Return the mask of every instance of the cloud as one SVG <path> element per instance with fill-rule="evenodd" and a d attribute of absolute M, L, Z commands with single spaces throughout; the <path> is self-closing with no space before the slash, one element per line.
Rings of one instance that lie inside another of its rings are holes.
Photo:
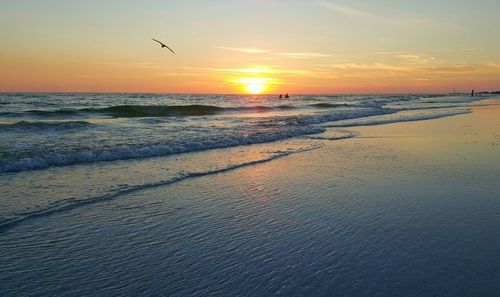
<path fill-rule="evenodd" d="M 437 52 L 471 52 L 478 51 L 481 49 L 477 48 L 440 48 L 436 49 L 432 49 L 428 51 Z"/>
<path fill-rule="evenodd" d="M 349 78 L 364 79 L 370 80 L 384 78 L 389 78 L 405 80 L 418 80 L 423 78 L 436 81 L 446 79 L 448 80 L 469 77 L 472 75 L 491 75 L 492 71 L 495 72 L 494 65 L 488 65 L 484 63 L 444 65 L 419 65 L 415 64 L 397 65 L 393 65 L 381 63 L 339 63 L 341 64 L 323 65 L 330 76 L 345 79 Z"/>
<path fill-rule="evenodd" d="M 242 73 L 250 74 L 269 73 L 274 73 L 273 69 L 268 68 L 252 67 L 248 68 L 201 68 L 204 70 L 216 72 L 223 72 Z"/>
<path fill-rule="evenodd" d="M 424 56 L 427 55 L 431 55 L 437 53 L 446 53 L 473 52 L 480 51 L 480 49 L 478 48 L 436 48 L 432 49 L 426 49 L 419 51 L 422 53 L 418 53 L 407 51 L 386 51 L 370 52 L 366 54 L 371 55 L 378 55 L 393 56 L 416 55 Z"/>
<path fill-rule="evenodd" d="M 350 7 L 345 6 L 332 3 L 328 2 L 319 2 L 318 4 L 329 9 L 334 12 L 348 16 L 357 17 L 362 17 L 379 18 L 379 17 L 360 10 L 354 9 Z"/>
<path fill-rule="evenodd" d="M 287 58 L 302 59 L 331 57 L 331 55 L 327 54 L 311 52 L 281 52 L 279 53 L 271 53 L 276 56 L 289 57 Z M 261 54 L 273 52 L 271 50 L 254 48 L 242 48 L 224 47 L 222 46 L 217 48 L 230 51 L 235 51 L 244 53 L 253 54 Z M 272 57 L 264 57 L 260 59 L 272 60 Z"/>
<path fill-rule="evenodd" d="M 231 68 L 206 68 L 206 70 L 218 72 L 229 72 L 233 73 L 254 74 L 274 74 L 297 75 L 308 75 L 312 73 L 306 70 L 290 69 L 280 69 L 265 67 L 251 67 L 249 68 L 235 68 L 237 69 Z"/>
<path fill-rule="evenodd" d="M 284 83 L 281 80 L 273 78 L 239 78 L 237 79 L 226 79 L 225 81 L 232 83 L 245 84 L 245 85 L 252 84 L 256 84 L 275 85 L 280 85 Z"/>
<path fill-rule="evenodd" d="M 427 64 L 436 62 L 436 57 L 425 54 L 416 53 L 400 51 L 387 51 L 385 52 L 376 52 L 368 53 L 369 55 L 373 55 L 384 56 L 388 58 L 398 59 L 400 63 L 407 64 Z"/>
<path fill-rule="evenodd" d="M 367 54 L 372 55 L 397 55 L 406 54 L 410 52 L 400 51 L 382 51 L 380 52 L 372 52 Z"/>
<path fill-rule="evenodd" d="M 319 53 L 304 52 L 306 53 L 294 52 L 296 53 L 277 53 L 277 55 L 283 56 L 291 58 L 300 59 L 318 58 L 327 57 L 331 57 L 331 55 Z"/>
<path fill-rule="evenodd" d="M 402 60 L 406 63 L 417 64 L 427 64 L 435 61 L 435 57 L 422 55 L 414 54 L 398 54 L 400 55 L 396 55 L 396 57 Z"/>
<path fill-rule="evenodd" d="M 408 71 L 407 67 L 398 66 L 381 63 L 340 63 L 338 64 L 328 65 L 328 67 L 336 69 L 347 70 L 369 70 L 386 71 L 390 70 L 391 71 Z"/>
<path fill-rule="evenodd" d="M 400 23 L 401 21 L 391 19 L 372 14 L 367 12 L 350 7 L 329 2 L 319 2 L 318 4 L 336 13 L 344 15 L 350 17 L 360 18 L 386 23 Z"/>
<path fill-rule="evenodd" d="M 405 12 L 393 12 L 390 17 L 385 17 L 347 6 L 337 4 L 330 2 L 323 1 L 316 3 L 319 5 L 339 14 L 353 18 L 357 18 L 392 26 L 401 26 L 420 29 L 426 28 L 427 29 L 433 29 L 441 31 L 453 31 L 460 30 L 461 26 L 457 24 L 444 23 L 440 21 L 435 21 L 428 18 L 417 18 Z"/>
<path fill-rule="evenodd" d="M 495 68 L 499 68 L 500 70 L 500 63 L 496 63 L 492 62 L 493 63 L 486 63 L 486 66 Z"/>
<path fill-rule="evenodd" d="M 315 71 L 296 69 L 281 68 L 277 66 L 253 66 L 246 68 L 224 68 L 204 67 L 200 68 L 192 67 L 181 67 L 182 69 L 191 71 L 212 72 L 218 72 L 231 74 L 246 75 L 252 76 L 253 75 L 274 75 L 291 76 L 310 77 L 314 77 L 317 75 Z"/>
<path fill-rule="evenodd" d="M 232 51 L 236 51 L 245 53 L 254 54 L 258 54 L 270 52 L 270 50 L 261 49 L 253 48 L 242 48 L 224 47 L 218 47 L 221 49 Z"/>

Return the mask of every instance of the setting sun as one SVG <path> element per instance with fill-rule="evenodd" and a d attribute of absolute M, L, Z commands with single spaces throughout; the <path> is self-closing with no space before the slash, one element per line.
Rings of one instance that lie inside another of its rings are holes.
<path fill-rule="evenodd" d="M 263 92 L 265 88 L 263 84 L 259 83 L 255 83 L 247 85 L 247 91 L 252 94 L 258 94 Z"/>
<path fill-rule="evenodd" d="M 251 94 L 259 94 L 266 90 L 266 81 L 265 79 L 257 78 L 245 78 L 243 79 L 238 80 L 239 83 L 243 84 L 247 92 Z"/>

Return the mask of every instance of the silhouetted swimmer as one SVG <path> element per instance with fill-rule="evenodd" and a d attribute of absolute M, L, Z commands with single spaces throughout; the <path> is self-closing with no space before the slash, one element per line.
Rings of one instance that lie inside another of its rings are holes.
<path fill-rule="evenodd" d="M 160 43 L 162 48 L 166 48 L 170 50 L 174 55 L 176 53 L 168 46 L 162 42 L 153 38 L 151 39 L 159 43 L 159 45 Z"/>
<path fill-rule="evenodd" d="M 284 97 L 283 96 L 281 93 L 279 96 L 280 99 Z"/>
<path fill-rule="evenodd" d="M 471 97 L 474 97 L 474 90 L 472 90 L 471 95 Z"/>
<path fill-rule="evenodd" d="M 285 98 L 289 98 L 289 94 L 287 93 L 285 96 Z"/>

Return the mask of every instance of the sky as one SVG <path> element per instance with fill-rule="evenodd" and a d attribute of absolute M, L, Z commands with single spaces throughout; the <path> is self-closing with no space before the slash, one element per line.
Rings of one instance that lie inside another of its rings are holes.
<path fill-rule="evenodd" d="M 139 92 L 170 93 L 291 93 L 295 94 L 338 93 L 373 93 L 464 92 L 500 89 L 500 0 L 419 0 L 374 0 L 356 1 L 334 0 L 186 0 L 182 1 L 150 0 L 137 1 L 127 0 L 0 0 L 0 92 Z M 175 51 L 175 55 L 150 39 L 161 39 Z"/>

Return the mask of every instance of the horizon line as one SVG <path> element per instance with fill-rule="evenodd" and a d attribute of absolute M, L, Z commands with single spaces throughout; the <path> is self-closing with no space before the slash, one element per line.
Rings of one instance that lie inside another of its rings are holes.
<path fill-rule="evenodd" d="M 13 94 L 17 93 L 26 94 L 148 94 L 183 95 L 241 95 L 256 96 L 275 95 L 286 94 L 284 93 L 265 93 L 259 94 L 237 93 L 201 93 L 179 92 L 137 92 L 115 91 L 0 91 L 0 94 Z M 287 93 L 291 95 L 397 95 L 420 94 L 470 94 L 470 91 L 443 92 L 429 91 L 424 91 L 422 92 L 331 92 L 309 93 Z M 496 92 L 500 92 L 500 90 L 474 90 L 475 94 L 487 92 L 489 93 Z"/>

